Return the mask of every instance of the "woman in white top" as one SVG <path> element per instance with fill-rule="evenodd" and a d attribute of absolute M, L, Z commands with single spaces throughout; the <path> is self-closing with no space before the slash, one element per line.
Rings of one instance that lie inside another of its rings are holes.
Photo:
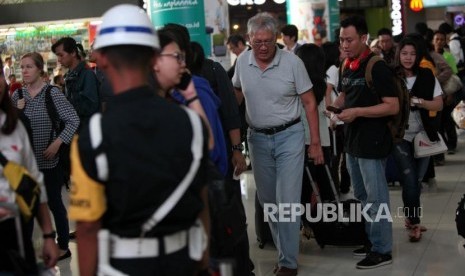
<path fill-rule="evenodd" d="M 346 158 L 343 150 L 344 142 L 344 123 L 340 121 L 335 122 L 331 121 L 330 129 L 329 131 L 333 139 L 331 139 L 331 148 L 336 150 L 332 152 L 331 166 L 332 175 L 337 186 L 339 186 L 339 190 L 341 195 L 341 199 L 347 199 L 349 196 L 351 182 L 350 181 L 350 177 L 346 165 Z M 326 106 L 331 106 L 332 104 L 339 94 L 337 90 L 339 80 L 340 52 L 339 45 L 333 42 L 327 42 L 322 45 L 325 55 L 326 82 L 327 86 L 325 95 L 325 99 Z"/>
<path fill-rule="evenodd" d="M 432 141 L 438 140 L 437 132 L 438 128 L 437 111 L 442 110 L 443 103 L 442 98 L 442 91 L 438 80 L 434 77 L 433 72 L 429 69 L 420 67 L 420 62 L 424 55 L 424 49 L 413 40 L 409 38 L 405 38 L 400 42 L 396 56 L 396 69 L 398 74 L 405 78 L 406 84 L 411 96 L 411 109 L 409 117 L 408 128 L 401 143 L 395 144 L 393 154 L 395 160 L 401 174 L 402 194 L 404 206 L 404 212 L 406 219 L 406 225 L 409 229 L 409 239 L 412 243 L 421 240 L 421 231 L 426 229 L 420 226 L 421 208 L 420 202 L 421 186 L 421 182 L 428 166 L 429 157 L 419 158 L 414 158 L 414 148 L 413 141 L 416 134 L 424 130 Z"/>
<path fill-rule="evenodd" d="M 0 71 L 0 150 L 5 158 L 23 166 L 29 171 L 31 175 L 40 185 L 41 193 L 39 209 L 37 215 L 38 222 L 44 234 L 54 235 L 47 202 L 47 198 L 43 181 L 43 176 L 38 168 L 25 127 L 17 118 L 17 113 L 10 100 L 6 87 L 6 83 L 4 75 Z M 8 180 L 3 176 L 3 167 L 0 165 L 0 274 L 5 271 L 12 272 L 14 269 L 8 258 L 8 250 L 17 250 L 16 229 L 11 215 L 11 210 L 1 206 L 2 203 L 14 204 L 16 199 L 14 191 L 10 187 Z M 21 267 L 32 275 L 37 274 L 37 270 L 35 256 L 31 238 L 27 230 L 28 227 L 23 222 L 23 237 L 26 256 L 27 267 Z M 53 238 L 44 238 L 42 257 L 46 266 L 51 267 L 55 266 L 58 258 L 58 249 Z"/>

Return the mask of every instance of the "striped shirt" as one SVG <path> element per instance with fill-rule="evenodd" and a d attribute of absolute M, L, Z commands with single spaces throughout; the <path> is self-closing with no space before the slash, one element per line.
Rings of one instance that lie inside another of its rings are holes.
<path fill-rule="evenodd" d="M 45 159 L 44 152 L 50 144 L 50 135 L 52 131 L 52 123 L 47 111 L 45 101 L 45 95 L 48 85 L 44 85 L 41 91 L 33 98 L 29 93 L 26 86 L 22 88 L 24 97 L 26 103 L 23 112 L 30 121 L 32 132 L 32 141 L 35 155 L 39 169 L 50 169 L 56 167 L 59 159 L 58 153 L 53 160 L 49 160 Z M 53 87 L 50 91 L 55 107 L 60 119 L 65 125 L 65 127 L 58 136 L 65 144 L 70 144 L 73 136 L 76 132 L 79 126 L 80 121 L 78 116 L 72 105 L 68 101 L 62 92 L 57 87 Z M 17 107 L 18 95 L 18 90 L 16 90 L 12 96 L 13 105 Z M 57 138 L 57 134 L 53 131 L 53 141 Z"/>

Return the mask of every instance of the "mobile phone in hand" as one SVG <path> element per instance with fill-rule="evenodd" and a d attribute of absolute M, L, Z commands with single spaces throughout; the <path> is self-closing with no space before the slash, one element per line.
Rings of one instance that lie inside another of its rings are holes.
<path fill-rule="evenodd" d="M 342 111 L 342 109 L 332 106 L 328 106 L 327 105 L 326 110 L 334 113 L 335 114 L 340 114 Z"/>
<path fill-rule="evenodd" d="M 188 86 L 192 78 L 191 74 L 190 74 L 187 72 L 185 72 L 182 76 L 180 82 L 176 87 L 177 88 L 183 90 L 185 90 Z"/>

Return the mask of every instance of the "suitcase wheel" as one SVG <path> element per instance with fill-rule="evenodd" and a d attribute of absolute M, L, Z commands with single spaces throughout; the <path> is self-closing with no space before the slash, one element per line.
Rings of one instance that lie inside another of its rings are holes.
<path fill-rule="evenodd" d="M 261 242 L 259 242 L 259 245 L 258 245 L 260 249 L 263 249 L 265 245 L 265 243 Z"/>

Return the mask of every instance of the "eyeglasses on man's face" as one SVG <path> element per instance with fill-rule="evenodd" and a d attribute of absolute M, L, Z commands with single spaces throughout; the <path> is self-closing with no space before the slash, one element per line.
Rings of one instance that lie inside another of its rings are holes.
<path fill-rule="evenodd" d="M 176 52 L 172 53 L 161 53 L 160 56 L 166 56 L 175 58 L 179 64 L 185 63 L 186 59 L 186 56 L 184 54 Z"/>
<path fill-rule="evenodd" d="M 252 46 L 259 48 L 263 46 L 268 47 L 274 46 L 275 42 L 274 40 L 265 40 L 263 41 L 259 40 L 255 40 L 252 42 Z"/>

